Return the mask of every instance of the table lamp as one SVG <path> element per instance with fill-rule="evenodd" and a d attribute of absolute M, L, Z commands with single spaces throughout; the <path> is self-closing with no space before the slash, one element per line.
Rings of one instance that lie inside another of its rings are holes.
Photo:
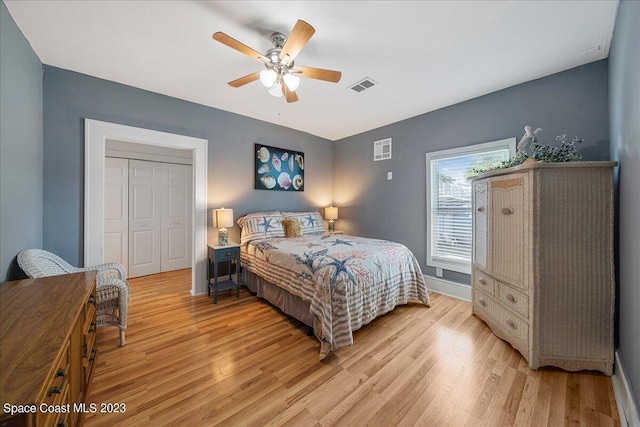
<path fill-rule="evenodd" d="M 214 227 L 218 227 L 218 244 L 221 246 L 226 246 L 228 243 L 228 232 L 226 227 L 233 227 L 233 209 L 227 209 L 223 208 L 214 210 L 213 214 Z"/>
<path fill-rule="evenodd" d="M 329 220 L 328 224 L 329 228 L 329 232 L 333 232 L 335 231 L 335 227 L 334 220 L 339 218 L 338 217 L 338 208 L 336 207 L 331 206 L 325 208 L 325 219 Z"/>

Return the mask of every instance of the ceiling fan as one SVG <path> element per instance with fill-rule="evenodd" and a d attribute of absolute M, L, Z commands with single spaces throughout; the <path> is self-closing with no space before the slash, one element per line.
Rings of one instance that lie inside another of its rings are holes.
<path fill-rule="evenodd" d="M 276 32 L 271 35 L 271 40 L 274 46 L 263 55 L 222 32 L 217 32 L 213 34 L 212 38 L 264 64 L 265 70 L 247 75 L 228 83 L 232 87 L 239 87 L 259 79 L 269 89 L 269 93 L 276 97 L 284 96 L 287 102 L 295 102 L 299 99 L 295 92 L 300 82 L 300 77 L 304 77 L 336 83 L 341 79 L 341 72 L 323 69 L 295 65 L 294 60 L 315 32 L 314 28 L 305 21 L 298 20 L 288 38 L 284 34 Z"/>

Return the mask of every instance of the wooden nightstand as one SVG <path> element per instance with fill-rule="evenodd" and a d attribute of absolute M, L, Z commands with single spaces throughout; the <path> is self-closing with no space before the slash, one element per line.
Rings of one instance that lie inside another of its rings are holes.
<path fill-rule="evenodd" d="M 208 244 L 207 293 L 210 296 L 212 288 L 214 295 L 214 304 L 217 304 L 217 297 L 219 292 L 222 291 L 235 288 L 237 297 L 239 298 L 241 282 L 240 275 L 240 244 L 231 243 L 225 246 L 221 246 Z M 219 264 L 223 262 L 228 262 L 228 279 L 221 282 L 218 281 L 218 272 Z M 235 262 L 236 283 L 232 279 L 232 262 Z M 213 277 L 213 284 L 211 282 Z"/>

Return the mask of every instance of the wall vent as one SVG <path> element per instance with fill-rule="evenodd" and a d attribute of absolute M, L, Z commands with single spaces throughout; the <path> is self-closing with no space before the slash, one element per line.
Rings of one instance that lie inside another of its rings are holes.
<path fill-rule="evenodd" d="M 374 161 L 378 161 L 382 160 L 391 159 L 392 157 L 392 141 L 391 137 L 386 139 L 380 140 L 374 142 Z"/>
<path fill-rule="evenodd" d="M 366 78 L 362 80 L 351 86 L 350 85 L 350 89 L 354 90 L 356 92 L 361 92 L 377 84 L 370 78 Z"/>

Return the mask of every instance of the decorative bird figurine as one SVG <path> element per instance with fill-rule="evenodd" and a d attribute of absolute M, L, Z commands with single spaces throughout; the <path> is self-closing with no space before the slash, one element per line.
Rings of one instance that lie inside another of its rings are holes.
<path fill-rule="evenodd" d="M 518 154 L 526 154 L 526 151 L 529 147 L 531 143 L 537 140 L 537 135 L 542 132 L 542 128 L 537 128 L 533 132 L 531 126 L 526 125 L 525 128 L 525 133 L 519 142 L 517 148 Z"/>

